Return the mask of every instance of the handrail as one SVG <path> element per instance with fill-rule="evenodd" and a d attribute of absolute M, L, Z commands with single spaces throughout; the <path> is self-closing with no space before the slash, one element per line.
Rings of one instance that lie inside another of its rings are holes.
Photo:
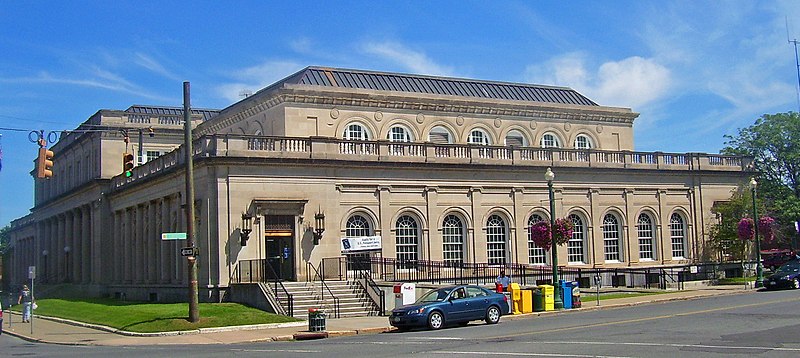
<path fill-rule="evenodd" d="M 286 297 L 286 307 L 281 307 L 288 310 L 287 315 L 293 317 L 294 299 L 293 295 L 289 293 L 272 267 L 266 259 L 254 259 L 252 260 L 239 260 L 231 278 L 235 278 L 235 282 L 240 283 L 251 283 L 258 282 L 268 284 L 272 283 L 274 287 L 273 291 L 278 301 L 282 303 L 279 293 L 282 292 Z M 246 277 L 243 277 L 244 273 L 242 272 L 241 268 L 246 266 L 248 268 Z M 267 273 L 273 280 L 269 281 Z M 280 286 L 280 292 L 278 289 Z"/>
<path fill-rule="evenodd" d="M 324 290 L 320 290 L 321 292 L 321 298 L 324 303 L 325 299 L 325 290 L 327 290 L 334 301 L 335 306 L 334 308 L 335 314 L 335 318 L 340 318 L 340 302 L 339 298 L 335 295 L 325 282 L 323 277 L 319 274 L 319 270 L 315 267 L 309 262 L 307 262 L 307 272 L 310 272 L 309 268 L 315 272 L 314 276 L 310 277 L 312 275 L 307 275 L 307 281 L 311 278 L 311 282 L 313 283 L 315 278 L 319 278 L 319 282 L 321 282 Z"/>
<path fill-rule="evenodd" d="M 357 281 L 367 293 L 367 296 L 372 302 L 379 310 L 379 315 L 381 316 L 385 315 L 385 293 L 377 284 L 372 278 L 368 271 L 361 271 L 359 274 L 359 279 L 361 279 Z M 371 289 L 377 297 L 377 300 L 367 291 Z"/>

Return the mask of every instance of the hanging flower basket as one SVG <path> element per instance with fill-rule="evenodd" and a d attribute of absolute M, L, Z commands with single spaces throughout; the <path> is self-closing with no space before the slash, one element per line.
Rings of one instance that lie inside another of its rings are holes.
<path fill-rule="evenodd" d="M 772 217 L 764 216 L 759 219 L 758 224 L 758 233 L 762 234 L 764 242 L 771 242 L 775 238 L 773 228 L 775 221 Z"/>
<path fill-rule="evenodd" d="M 531 226 L 531 237 L 537 247 L 547 250 L 551 248 L 553 240 L 558 245 L 563 245 L 571 239 L 573 231 L 573 225 L 570 219 L 559 218 L 555 220 L 553 232 L 553 239 L 551 239 L 550 232 L 550 224 L 545 221 L 538 222 Z"/>
<path fill-rule="evenodd" d="M 754 223 L 753 219 L 749 218 L 743 218 L 739 221 L 737 231 L 739 239 L 744 241 L 753 240 L 755 232 L 754 229 Z"/>
<path fill-rule="evenodd" d="M 549 231 L 549 223 L 545 221 L 539 221 L 531 226 L 531 236 L 536 246 L 545 250 L 549 250 L 551 246 L 552 242 L 550 238 Z"/>

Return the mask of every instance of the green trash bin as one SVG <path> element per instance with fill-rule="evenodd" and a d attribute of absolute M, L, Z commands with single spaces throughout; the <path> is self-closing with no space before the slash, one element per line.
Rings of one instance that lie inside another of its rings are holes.
<path fill-rule="evenodd" d="M 544 300 L 543 294 L 541 289 L 537 288 L 534 288 L 530 290 L 534 291 L 533 292 L 533 310 L 534 312 L 538 312 L 545 311 Z"/>

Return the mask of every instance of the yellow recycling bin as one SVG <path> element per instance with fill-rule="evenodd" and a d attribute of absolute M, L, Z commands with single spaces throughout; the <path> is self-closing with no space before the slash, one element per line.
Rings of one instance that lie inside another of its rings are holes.
<path fill-rule="evenodd" d="M 524 289 L 526 290 L 522 290 L 522 302 L 521 309 L 522 313 L 532 313 L 533 311 L 533 291 L 529 289 Z"/>
<path fill-rule="evenodd" d="M 544 298 L 544 305 L 545 311 L 554 311 L 554 286 L 550 285 L 540 285 L 539 287 L 542 289 Z"/>
<path fill-rule="evenodd" d="M 522 296 L 521 290 L 519 284 L 515 283 L 511 283 L 509 287 L 509 291 L 511 292 L 512 304 L 511 310 L 513 314 L 522 314 L 521 308 L 521 304 Z"/>

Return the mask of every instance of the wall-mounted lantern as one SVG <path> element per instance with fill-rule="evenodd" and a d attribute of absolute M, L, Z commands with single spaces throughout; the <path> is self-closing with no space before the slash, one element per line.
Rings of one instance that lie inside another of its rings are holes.
<path fill-rule="evenodd" d="M 247 213 L 242 213 L 242 227 L 240 230 L 240 242 L 241 246 L 246 246 L 249 236 L 252 231 L 252 222 L 253 216 Z"/>
<path fill-rule="evenodd" d="M 316 228 L 313 231 L 313 244 L 318 245 L 321 238 L 325 230 L 325 216 L 323 212 L 319 212 L 314 215 L 315 220 L 315 224 Z"/>

